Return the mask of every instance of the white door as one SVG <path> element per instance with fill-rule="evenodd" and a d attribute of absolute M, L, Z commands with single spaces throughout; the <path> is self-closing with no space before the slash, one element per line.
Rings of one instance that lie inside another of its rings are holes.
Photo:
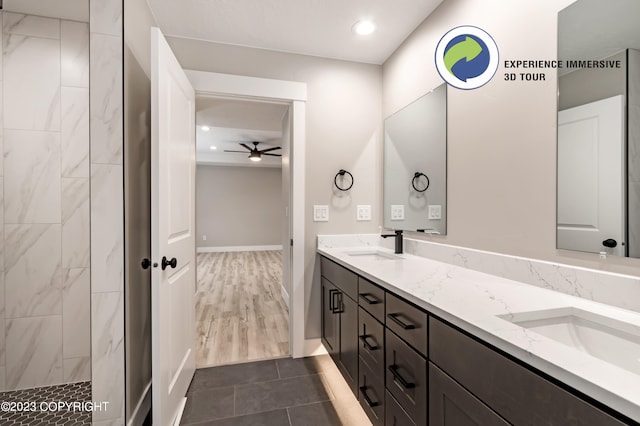
<path fill-rule="evenodd" d="M 155 263 L 152 273 L 152 384 L 153 424 L 157 426 L 171 425 L 180 418 L 186 400 L 185 394 L 195 371 L 195 310 L 194 293 L 196 276 L 195 249 L 195 98 L 193 89 L 159 29 L 152 27 L 151 40 L 152 136 L 151 220 L 152 232 L 152 258 Z"/>
<path fill-rule="evenodd" d="M 624 98 L 620 95 L 569 109 L 559 112 L 558 135 L 558 248 L 569 249 L 596 253 L 603 252 L 619 255 L 624 255 L 624 106 Z M 602 243 L 606 240 L 615 240 L 616 248 L 608 248 Z"/>

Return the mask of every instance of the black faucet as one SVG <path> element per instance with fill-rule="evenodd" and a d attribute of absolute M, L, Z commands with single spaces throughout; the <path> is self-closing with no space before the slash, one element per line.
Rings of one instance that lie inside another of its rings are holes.
<path fill-rule="evenodd" d="M 381 237 L 386 238 L 391 237 L 395 237 L 395 253 L 398 254 L 402 254 L 403 252 L 403 230 L 394 230 L 395 234 L 385 234 L 381 235 Z"/>

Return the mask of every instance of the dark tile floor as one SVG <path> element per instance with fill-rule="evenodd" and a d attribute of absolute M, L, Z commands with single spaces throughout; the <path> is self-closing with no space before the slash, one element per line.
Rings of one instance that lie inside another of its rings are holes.
<path fill-rule="evenodd" d="M 187 402 L 182 419 L 181 425 L 216 426 L 321 426 L 344 425 L 355 426 L 371 424 L 328 354 L 321 356 L 297 359 L 287 358 L 208 368 L 197 370 L 187 394 Z"/>

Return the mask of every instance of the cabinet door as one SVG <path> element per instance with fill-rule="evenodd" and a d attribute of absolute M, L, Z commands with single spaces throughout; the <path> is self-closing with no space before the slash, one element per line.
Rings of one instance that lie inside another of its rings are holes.
<path fill-rule="evenodd" d="M 429 426 L 508 426 L 508 423 L 434 365 L 429 362 Z"/>
<path fill-rule="evenodd" d="M 334 359 L 339 356 L 339 338 L 340 334 L 339 325 L 339 306 L 337 306 L 339 301 L 339 290 L 327 280 L 323 278 L 321 279 L 322 287 L 322 340 L 328 352 Z"/>
<path fill-rule="evenodd" d="M 340 312 L 340 356 L 339 358 L 341 366 L 346 374 L 345 377 L 355 395 L 359 394 L 357 388 L 358 378 L 358 306 L 356 302 L 341 292 L 340 295 L 340 301 L 341 307 Z"/>

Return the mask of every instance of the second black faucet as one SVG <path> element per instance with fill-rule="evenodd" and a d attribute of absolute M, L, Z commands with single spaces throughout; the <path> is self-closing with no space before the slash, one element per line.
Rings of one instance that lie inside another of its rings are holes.
<path fill-rule="evenodd" d="M 382 234 L 381 237 L 386 238 L 391 237 L 395 237 L 395 254 L 399 254 L 403 253 L 403 230 L 394 230 L 395 234 Z"/>

